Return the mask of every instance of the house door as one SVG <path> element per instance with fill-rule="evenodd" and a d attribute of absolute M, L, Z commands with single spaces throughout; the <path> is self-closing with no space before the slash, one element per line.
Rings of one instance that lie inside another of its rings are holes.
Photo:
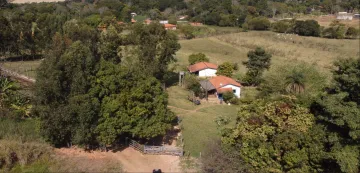
<path fill-rule="evenodd" d="M 218 94 L 218 99 L 222 100 L 223 98 L 223 94 Z"/>

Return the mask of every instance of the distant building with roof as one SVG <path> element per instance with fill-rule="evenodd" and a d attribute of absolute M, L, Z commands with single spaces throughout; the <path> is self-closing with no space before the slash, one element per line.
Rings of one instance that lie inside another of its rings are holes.
<path fill-rule="evenodd" d="M 339 20 L 352 20 L 353 18 L 353 14 L 345 12 L 340 12 L 336 15 L 336 19 Z"/>
<path fill-rule="evenodd" d="M 215 64 L 207 62 L 199 62 L 195 64 L 189 66 L 188 69 L 189 72 L 194 74 L 200 77 L 211 77 L 216 76 L 216 74 L 218 66 Z"/>

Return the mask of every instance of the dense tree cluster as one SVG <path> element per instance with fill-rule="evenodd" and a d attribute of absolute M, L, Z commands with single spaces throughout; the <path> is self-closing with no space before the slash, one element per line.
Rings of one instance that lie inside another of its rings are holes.
<path fill-rule="evenodd" d="M 53 39 L 53 43 L 40 67 L 36 84 L 36 93 L 34 113 L 41 119 L 41 131 L 47 140 L 58 146 L 69 144 L 88 145 L 112 145 L 120 136 L 128 136 L 136 138 L 147 139 L 163 135 L 170 129 L 175 117 L 167 108 L 167 96 L 162 87 L 163 77 L 167 70 L 167 65 L 174 60 L 174 54 L 179 48 L 176 36 L 168 32 L 159 24 L 155 23 L 147 26 L 141 24 L 132 26 L 130 33 L 122 35 L 122 29 L 115 26 L 110 25 L 107 30 L 98 34 L 90 35 L 91 31 L 76 34 L 81 27 L 73 28 L 64 26 L 64 33 L 56 33 Z M 76 19 L 71 21 L 73 23 L 77 23 Z"/>
<path fill-rule="evenodd" d="M 262 94 L 262 99 L 258 99 L 241 103 L 235 126 L 229 129 L 227 124 L 221 125 L 222 143 L 208 148 L 209 152 L 214 152 L 217 157 L 222 158 L 227 155 L 232 159 L 227 162 L 219 162 L 210 165 L 209 160 L 216 160 L 212 154 L 205 155 L 203 161 L 204 165 L 202 169 L 209 172 L 221 172 L 227 170 L 231 167 L 240 172 L 299 172 L 354 173 L 359 172 L 360 166 L 359 148 L 360 144 L 359 138 L 360 110 L 359 97 L 360 65 L 360 59 L 344 59 L 336 62 L 333 74 L 333 82 L 328 88 L 324 89 L 324 77 L 313 66 L 302 64 L 298 66 L 284 66 L 265 76 L 264 84 L 258 89 L 264 92 L 275 94 L 277 92 L 278 97 L 267 97 Z M 312 99 L 303 99 L 303 95 L 308 95 Z M 272 85 L 275 89 L 271 89 L 265 85 Z M 235 163 L 242 163 L 237 167 L 232 165 Z"/>

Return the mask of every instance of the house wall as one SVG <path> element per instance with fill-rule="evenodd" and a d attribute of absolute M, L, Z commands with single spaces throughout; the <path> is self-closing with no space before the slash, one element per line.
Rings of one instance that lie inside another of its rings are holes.
<path fill-rule="evenodd" d="M 238 98 L 240 98 L 241 90 L 241 88 L 237 86 L 231 85 L 227 85 L 222 87 L 223 88 L 232 88 L 232 90 L 236 90 L 237 91 L 233 94 Z"/>
<path fill-rule="evenodd" d="M 353 18 L 353 16 L 351 15 L 341 15 L 337 16 L 337 19 L 340 20 L 352 20 Z"/>
<path fill-rule="evenodd" d="M 200 70 L 199 73 L 199 75 L 197 76 L 202 77 L 207 77 L 216 76 L 216 74 L 217 70 L 213 69 L 203 69 L 205 70 Z"/>

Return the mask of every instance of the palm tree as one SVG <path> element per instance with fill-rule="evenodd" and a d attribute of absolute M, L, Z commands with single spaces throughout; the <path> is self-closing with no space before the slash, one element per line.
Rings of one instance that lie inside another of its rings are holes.
<path fill-rule="evenodd" d="M 18 88 L 14 82 L 5 77 L 1 76 L 0 77 L 0 105 L 3 104 L 3 101 L 8 99 L 8 98 L 14 91 L 18 89 Z"/>
<path fill-rule="evenodd" d="M 295 69 L 290 72 L 292 73 L 288 75 L 285 80 L 286 88 L 285 87 L 286 92 L 290 93 L 299 94 L 305 91 L 305 83 L 306 81 L 304 73 Z"/>

